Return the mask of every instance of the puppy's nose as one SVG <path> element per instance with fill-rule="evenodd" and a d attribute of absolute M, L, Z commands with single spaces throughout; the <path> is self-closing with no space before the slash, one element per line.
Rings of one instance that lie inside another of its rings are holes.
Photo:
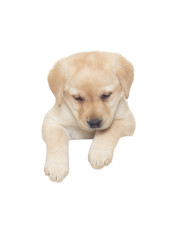
<path fill-rule="evenodd" d="M 87 122 L 91 129 L 92 128 L 100 128 L 101 126 L 102 120 L 100 119 L 91 119 L 88 121 Z"/>

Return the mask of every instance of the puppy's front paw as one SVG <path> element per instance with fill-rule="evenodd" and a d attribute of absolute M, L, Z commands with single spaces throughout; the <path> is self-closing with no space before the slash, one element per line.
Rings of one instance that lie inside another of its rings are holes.
<path fill-rule="evenodd" d="M 109 165 L 112 160 L 113 152 L 109 150 L 95 149 L 90 149 L 90 151 L 88 157 L 90 163 L 92 167 L 96 169 L 100 169 L 104 167 L 105 166 Z"/>
<path fill-rule="evenodd" d="M 49 162 L 45 164 L 45 168 L 44 169 L 45 175 L 49 176 L 50 180 L 56 182 L 61 182 L 67 175 L 69 171 L 69 168 L 67 164 L 61 164 Z"/>

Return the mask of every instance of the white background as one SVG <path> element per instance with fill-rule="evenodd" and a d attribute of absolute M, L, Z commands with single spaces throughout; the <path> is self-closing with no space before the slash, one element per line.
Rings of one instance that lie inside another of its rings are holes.
<path fill-rule="evenodd" d="M 142 1 L 122 0 L 87 1 L 82 0 L 20 1 L 2 1 L 0 3 L 0 138 L 0 222 L 0 239 L 27 239 L 80 239 L 99 240 L 103 239 L 130 240 L 172 239 L 177 240 L 184 239 L 184 108 L 184 18 L 182 2 L 177 0 Z M 121 139 L 118 144 L 111 165 L 102 170 L 93 170 L 87 160 L 88 150 L 92 140 L 70 141 L 70 173 L 62 183 L 53 183 L 44 175 L 43 170 L 45 158 L 45 144 L 41 138 L 41 126 L 44 115 L 54 104 L 54 97 L 49 89 L 47 82 L 47 75 L 49 70 L 58 59 L 77 52 L 92 50 L 116 52 L 120 53 L 133 63 L 135 70 L 135 80 L 132 86 L 129 100 L 129 105 L 135 116 L 137 123 L 136 131 L 134 136 Z"/>

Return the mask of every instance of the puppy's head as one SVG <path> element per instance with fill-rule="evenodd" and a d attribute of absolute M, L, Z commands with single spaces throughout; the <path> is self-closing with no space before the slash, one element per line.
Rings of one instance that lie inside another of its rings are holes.
<path fill-rule="evenodd" d="M 113 119 L 120 99 L 122 95 L 126 98 L 128 98 L 131 85 L 133 81 L 133 67 L 130 62 L 129 62 L 119 54 L 99 52 L 91 52 L 87 53 L 79 53 L 58 61 L 50 72 L 48 78 L 49 85 L 54 95 L 55 95 L 57 104 L 61 106 L 63 101 L 65 101 L 75 117 L 80 127 L 85 130 L 89 131 L 98 129 L 99 130 L 105 129 L 109 127 Z"/>

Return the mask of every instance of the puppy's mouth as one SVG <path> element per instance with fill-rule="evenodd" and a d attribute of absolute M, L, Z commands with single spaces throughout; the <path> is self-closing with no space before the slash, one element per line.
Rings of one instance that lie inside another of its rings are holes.
<path fill-rule="evenodd" d="M 87 122 L 88 126 L 90 129 L 94 129 L 101 128 L 103 124 L 103 123 L 102 119 L 96 118 L 94 119 L 89 119 Z"/>
<path fill-rule="evenodd" d="M 84 122 L 81 121 L 80 123 L 80 127 L 84 130 L 89 131 L 102 130 L 107 129 L 110 125 L 111 121 L 105 121 L 102 119 L 90 119 L 86 121 L 84 125 Z"/>

